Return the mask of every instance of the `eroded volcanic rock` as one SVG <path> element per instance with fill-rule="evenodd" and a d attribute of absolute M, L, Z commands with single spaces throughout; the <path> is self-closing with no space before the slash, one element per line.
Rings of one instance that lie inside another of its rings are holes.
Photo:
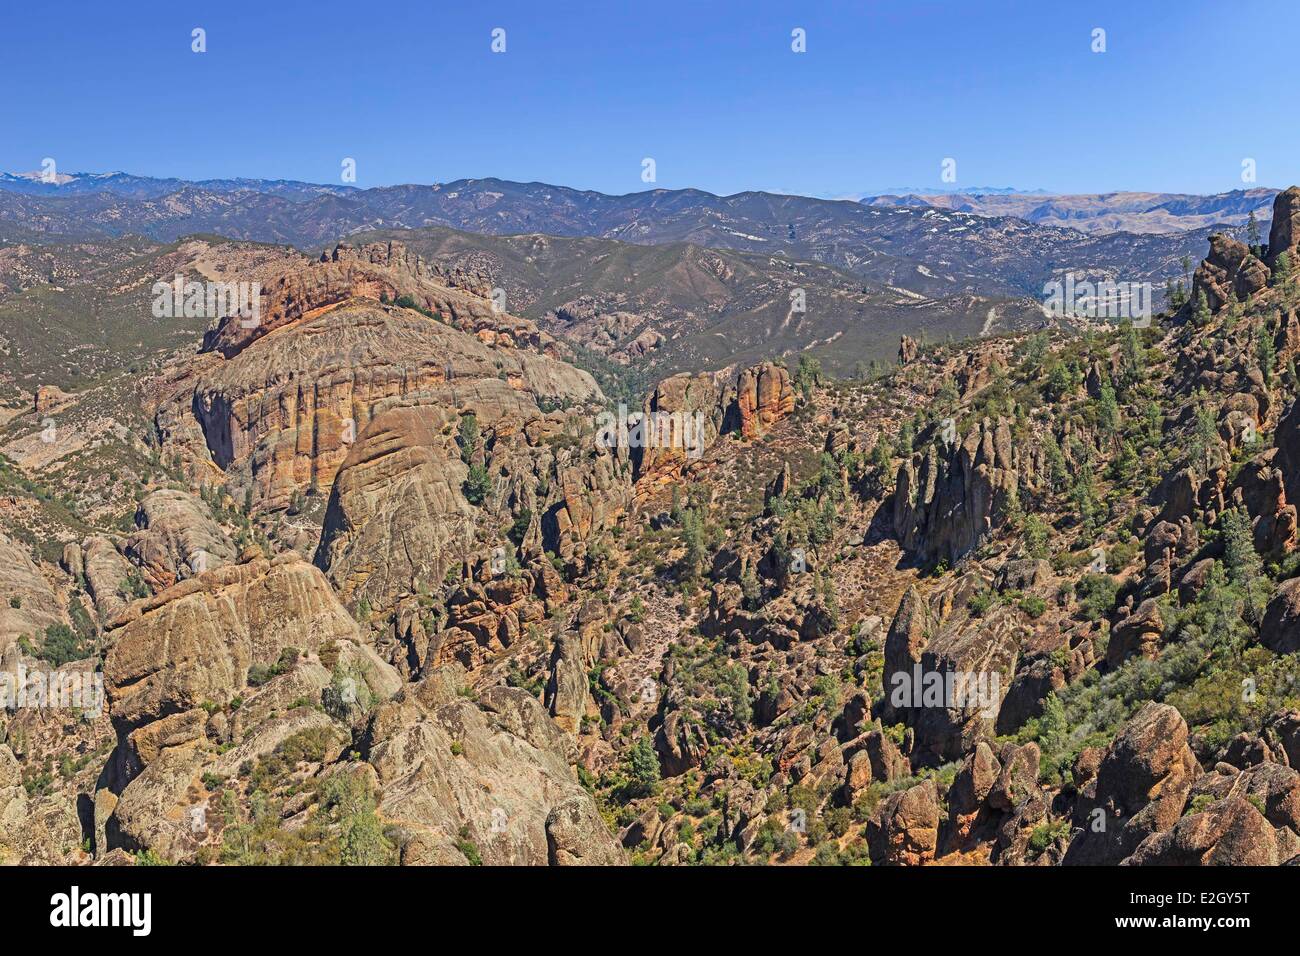
<path fill-rule="evenodd" d="M 760 438 L 775 423 L 794 410 L 794 392 L 788 369 L 769 362 L 741 371 L 736 386 L 736 401 L 739 418 L 739 429 L 745 438 Z"/>
<path fill-rule="evenodd" d="M 1230 302 L 1244 301 L 1267 286 L 1270 273 L 1269 268 L 1252 254 L 1246 245 L 1223 234 L 1211 236 L 1210 253 L 1197 268 L 1193 277 L 1193 302 L 1202 291 L 1212 312 Z"/>
<path fill-rule="evenodd" d="M 48 627 L 65 619 L 57 596 L 24 548 L 17 542 L 4 535 L 0 534 L 0 606 L 0 651 L 23 636 L 34 637 L 43 634 Z"/>
<path fill-rule="evenodd" d="M 168 374 L 174 382 L 156 417 L 166 444 L 206 478 L 212 464 L 251 489 L 257 508 L 284 509 L 295 493 L 328 488 L 352 445 L 374 416 L 399 404 L 433 404 L 456 409 L 487 381 L 508 387 L 494 389 L 491 407 L 478 409 L 491 417 L 535 413 L 537 400 L 566 405 L 601 400 L 601 393 L 591 376 L 560 360 L 561 346 L 530 323 L 493 310 L 491 302 L 473 293 L 441 284 L 441 279 L 387 244 L 366 258 L 342 256 L 290 267 L 264 291 L 262 319 L 251 328 L 238 316 L 227 317 L 207 339 L 205 353 Z"/>
<path fill-rule="evenodd" d="M 366 757 L 375 768 L 382 795 L 378 810 L 387 818 L 400 821 L 409 836 L 402 862 L 432 864 L 464 864 L 464 843 L 472 843 L 485 865 L 612 864 L 622 862 L 622 852 L 605 827 L 590 795 L 580 786 L 568 762 L 573 745 L 534 697 L 519 688 L 493 687 L 483 693 L 476 704 L 460 694 L 465 672 L 456 665 L 446 665 L 375 711 L 366 732 Z"/>

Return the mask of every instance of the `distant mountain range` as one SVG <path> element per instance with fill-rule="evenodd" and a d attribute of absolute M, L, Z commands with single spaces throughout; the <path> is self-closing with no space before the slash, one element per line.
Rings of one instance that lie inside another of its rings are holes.
<path fill-rule="evenodd" d="M 225 194 L 248 191 L 278 196 L 295 201 L 323 195 L 340 195 L 358 191 L 356 187 L 341 185 L 327 185 L 288 180 L 273 180 L 242 178 L 190 181 L 174 178 L 159 178 L 138 176 L 122 172 L 57 174 L 49 182 L 38 172 L 14 173 L 0 173 L 0 190 L 38 196 L 64 196 L 103 193 L 130 198 L 151 199 L 162 197 L 192 186 L 216 193 Z"/>
<path fill-rule="evenodd" d="M 231 179 L 197 183 L 115 174 L 75 174 L 59 185 L 35 181 L 31 175 L 0 178 L 0 241 L 79 240 L 137 234 L 165 243 L 190 234 L 213 233 L 228 237 L 317 249 L 354 233 L 376 229 L 444 227 L 490 235 L 536 234 L 613 239 L 647 245 L 679 242 L 823 262 L 874 282 L 904 288 L 932 298 L 958 294 L 1041 297 L 1043 283 L 1069 270 L 1083 276 L 1156 283 L 1182 275 L 1181 258 L 1202 256 L 1217 208 L 1230 225 L 1245 218 L 1244 207 L 1273 194 L 1269 190 L 1220 202 L 1218 197 L 1172 197 L 1162 203 L 1148 198 L 1140 214 L 1169 220 L 1181 217 L 1196 227 L 1180 232 L 1105 231 L 1094 222 L 1087 230 L 1060 225 L 1069 206 L 1050 206 L 1051 198 L 1017 196 L 879 197 L 865 203 L 748 191 L 725 197 L 694 189 L 659 189 L 619 196 L 546 184 L 474 179 L 438 184 L 355 189 L 293 182 Z"/>
<path fill-rule="evenodd" d="M 619 365 L 618 377 L 635 389 L 674 372 L 756 362 L 808 351 L 829 371 L 845 375 L 872 361 L 892 362 L 903 333 L 941 342 L 1041 325 L 1044 313 L 1028 298 L 1002 298 L 963 293 L 932 297 L 903 288 L 866 281 L 849 272 L 818 261 L 708 247 L 681 242 L 644 245 L 607 239 L 537 235 L 493 236 L 429 226 L 419 230 L 380 230 L 352 236 L 354 242 L 398 241 L 444 271 L 472 273 L 504 292 L 506 310 L 533 320 L 562 339 Z"/>
<path fill-rule="evenodd" d="M 1094 235 L 1123 231 L 1142 234 L 1183 232 L 1222 224 L 1243 225 L 1253 211 L 1264 234 L 1271 219 L 1273 200 L 1278 191 L 1270 188 L 1255 188 L 1212 195 L 1130 192 L 1072 195 L 1002 192 L 996 190 L 899 192 L 863 198 L 865 204 L 879 207 L 928 206 L 992 217 L 1011 216 L 1035 223 L 1075 229 Z"/>

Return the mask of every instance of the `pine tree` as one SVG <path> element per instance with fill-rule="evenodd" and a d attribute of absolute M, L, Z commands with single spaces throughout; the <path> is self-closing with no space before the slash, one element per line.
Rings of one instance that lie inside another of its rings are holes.
<path fill-rule="evenodd" d="M 1284 252 L 1279 255 L 1275 261 L 1272 273 L 1273 286 L 1280 286 L 1286 283 L 1290 277 L 1291 269 L 1290 258 L 1288 252 Z"/>
<path fill-rule="evenodd" d="M 1221 523 L 1224 547 L 1224 561 L 1229 583 L 1243 585 L 1260 577 L 1263 573 L 1262 562 L 1254 547 L 1253 532 L 1250 519 L 1241 507 L 1225 510 Z"/>
<path fill-rule="evenodd" d="M 1108 383 L 1101 385 L 1099 397 L 1097 401 L 1098 417 L 1098 424 L 1103 433 L 1112 439 L 1118 434 L 1120 427 L 1120 411 L 1114 388 Z"/>
<path fill-rule="evenodd" d="M 1143 351 L 1135 328 L 1130 320 L 1126 318 L 1121 322 L 1120 333 L 1120 353 L 1121 367 L 1120 382 L 1121 388 L 1125 393 L 1143 379 L 1144 368 Z"/>
<path fill-rule="evenodd" d="M 1276 358 L 1276 351 L 1273 339 L 1266 327 L 1261 326 L 1258 330 L 1256 344 L 1256 356 L 1266 385 L 1271 385 Z"/>
<path fill-rule="evenodd" d="M 1209 324 L 1212 317 L 1204 290 L 1198 290 L 1192 318 L 1193 325 L 1199 328 L 1202 328 Z"/>
<path fill-rule="evenodd" d="M 464 462 L 468 463 L 478 443 L 481 432 L 475 415 L 471 413 L 461 417 L 458 427 L 457 443 L 460 448 L 461 457 Z"/>

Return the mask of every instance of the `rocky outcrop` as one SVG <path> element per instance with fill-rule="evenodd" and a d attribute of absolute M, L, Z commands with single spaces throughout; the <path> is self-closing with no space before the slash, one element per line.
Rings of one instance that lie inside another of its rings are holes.
<path fill-rule="evenodd" d="M 1120 619 L 1113 627 L 1106 655 L 1107 662 L 1113 669 L 1132 656 L 1155 658 L 1164 636 L 1164 623 L 1156 599 L 1144 600 L 1137 609 Z"/>
<path fill-rule="evenodd" d="M 1274 866 L 1279 863 L 1276 837 L 1273 829 L 1261 813 L 1246 799 L 1233 797 L 1214 804 L 1203 811 L 1181 818 L 1169 830 L 1154 835 L 1145 840 L 1128 859 L 1123 861 L 1125 865 L 1178 866 Z"/>
<path fill-rule="evenodd" d="M 0 534 L 0 632 L 0 652 L 23 636 L 31 638 L 43 635 L 48 626 L 64 621 L 63 611 L 57 596 L 26 551 L 18 542 Z"/>
<path fill-rule="evenodd" d="M 459 693 L 465 672 L 456 665 L 447 665 L 375 710 L 366 732 L 366 758 L 375 769 L 382 792 L 378 810 L 384 818 L 398 822 L 405 833 L 404 863 L 465 864 L 470 846 L 485 865 L 612 864 L 622 862 L 622 853 L 605 827 L 591 797 L 582 789 L 568 763 L 573 748 L 536 699 L 521 689 L 495 687 L 485 690 L 475 703 Z"/>
<path fill-rule="evenodd" d="M 1216 311 L 1230 302 L 1245 301 L 1266 287 L 1270 276 L 1270 268 L 1254 256 L 1246 245 L 1223 234 L 1214 234 L 1210 240 L 1210 252 L 1194 272 L 1192 299 L 1195 303 L 1199 294 L 1204 293 L 1211 311 Z"/>
<path fill-rule="evenodd" d="M 884 800 L 867 822 L 866 836 L 872 863 L 878 865 L 922 865 L 933 860 L 937 846 L 940 815 L 938 793 L 934 781 L 930 779 L 909 789 L 893 794 Z"/>
<path fill-rule="evenodd" d="M 1293 578 L 1281 583 L 1267 606 L 1259 631 L 1260 643 L 1279 654 L 1292 653 L 1300 650 L 1300 578 Z"/>
<path fill-rule="evenodd" d="M 1013 608 L 1001 606 L 980 617 L 971 614 L 966 603 L 985 583 L 971 575 L 924 600 L 914 589 L 905 595 L 884 643 L 886 719 L 904 721 L 914 734 L 911 758 L 914 766 L 938 764 L 962 758 L 981 738 L 992 737 L 1007 688 L 1011 685 L 1025 632 Z"/>
<path fill-rule="evenodd" d="M 226 703 L 246 685 L 251 665 L 272 666 L 287 647 L 314 653 L 327 643 L 358 640 L 357 625 L 334 596 L 322 573 L 290 551 L 270 561 L 260 558 L 206 572 L 147 599 L 136 602 L 110 626 L 109 638 L 112 644 L 104 663 L 105 684 L 115 724 L 128 731 L 170 714 L 193 710 L 206 703 Z"/>
<path fill-rule="evenodd" d="M 892 502 L 893 530 L 902 546 L 922 559 L 955 562 L 985 540 L 1002 518 L 1020 479 L 1019 465 L 1008 421 L 984 419 L 958 444 L 940 446 L 933 442 L 903 462 L 898 471 Z"/>
<path fill-rule="evenodd" d="M 600 400 L 602 394 L 590 375 L 564 362 L 555 341 L 528 322 L 494 310 L 488 299 L 448 286 L 405 253 L 385 244 L 350 256 L 337 252 L 325 262 L 295 265 L 267 282 L 260 322 L 253 324 L 232 315 L 205 342 L 206 353 L 169 371 L 171 395 L 161 403 L 156 419 L 168 453 L 179 454 L 196 476 L 207 480 L 212 464 L 252 490 L 255 507 L 286 508 L 295 493 L 328 488 L 352 445 L 373 417 L 398 404 L 431 404 L 454 409 L 470 403 L 484 420 L 536 416 L 537 400 L 569 405 Z"/>
<path fill-rule="evenodd" d="M 653 445 L 648 443 L 631 450 L 638 480 L 670 481 L 681 477 L 684 470 L 716 441 L 723 422 L 722 394 L 715 376 L 705 373 L 695 375 L 684 373 L 662 380 L 644 402 L 642 428 L 654 433 Z"/>
<path fill-rule="evenodd" d="M 1292 186 L 1277 195 L 1274 200 L 1272 221 L 1270 228 L 1268 247 L 1268 264 L 1270 268 L 1274 267 L 1279 256 L 1284 253 L 1288 254 L 1293 272 L 1300 265 L 1297 261 L 1296 247 L 1300 242 L 1300 187 Z"/>
<path fill-rule="evenodd" d="M 125 545 L 126 555 L 141 568 L 146 582 L 156 591 L 167 588 L 178 581 L 231 562 L 236 558 L 236 548 L 214 519 L 206 503 L 191 494 L 173 489 L 159 489 L 148 494 L 141 500 L 136 517 L 138 531 L 129 537 Z"/>
<path fill-rule="evenodd" d="M 365 598 L 374 606 L 403 591 L 417 592 L 421 584 L 441 583 L 451 566 L 460 563 L 470 552 L 474 539 L 474 512 L 462 490 L 469 470 L 461 458 L 451 426 L 456 417 L 453 411 L 435 406 L 395 409 L 378 416 L 360 437 L 341 466 L 329 500 L 315 561 L 329 576 L 345 603 L 353 604 Z"/>
<path fill-rule="evenodd" d="M 306 732 L 320 733 L 325 760 L 336 758 L 351 735 L 309 702 L 319 702 L 332 677 L 344 688 L 335 708 L 344 717 L 362 702 L 384 701 L 398 691 L 402 681 L 362 640 L 356 625 L 333 594 L 322 574 L 292 551 L 271 560 L 253 558 L 195 575 L 152 597 L 133 603 L 111 626 L 103 677 L 118 743 L 101 777 L 96 802 L 101 853 L 113 847 L 150 848 L 171 861 L 190 858 L 208 833 L 191 825 L 190 814 L 206 789 L 199 779 L 205 772 L 222 780 L 273 752 L 290 737 Z M 219 743 L 237 745 L 223 753 Z"/>
<path fill-rule="evenodd" d="M 789 373 L 785 367 L 770 363 L 764 363 L 741 371 L 736 384 L 736 404 L 739 431 L 746 438 L 752 439 L 761 437 L 777 422 L 794 411 L 794 392 Z"/>
<path fill-rule="evenodd" d="M 915 361 L 919 353 L 918 343 L 915 339 L 907 335 L 903 335 L 900 340 L 898 355 L 898 360 L 900 365 L 908 365 Z"/>
<path fill-rule="evenodd" d="M 109 622 L 126 608 L 130 600 L 128 579 L 134 570 L 133 565 L 123 556 L 115 543 L 105 536 L 93 536 L 85 540 L 78 548 L 76 544 L 69 546 L 76 550 L 76 563 L 80 566 L 85 587 L 93 600 L 97 614 L 101 622 Z"/>
<path fill-rule="evenodd" d="M 1285 472 L 1278 465 L 1280 449 L 1273 448 L 1256 456 L 1245 463 L 1227 491 L 1230 498 L 1239 492 L 1243 503 L 1252 517 L 1255 546 L 1262 554 L 1276 558 L 1290 551 L 1294 545 L 1297 528 L 1297 510 L 1288 495 Z M 1289 424 L 1292 429 L 1296 423 L 1293 419 Z"/>
<path fill-rule="evenodd" d="M 1200 767 L 1188 744 L 1188 728 L 1180 713 L 1172 706 L 1149 702 L 1125 724 L 1103 757 L 1095 779 L 1084 787 L 1075 808 L 1074 823 L 1078 830 L 1063 860 L 1065 864 L 1114 865 L 1132 855 L 1147 837 L 1170 830 L 1179 821 L 1193 783 L 1200 775 Z"/>

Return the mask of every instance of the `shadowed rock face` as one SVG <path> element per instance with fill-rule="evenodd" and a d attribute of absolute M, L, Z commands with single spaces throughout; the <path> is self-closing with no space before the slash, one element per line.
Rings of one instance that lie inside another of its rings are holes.
<path fill-rule="evenodd" d="M 1019 456 L 1013 445 L 1009 422 L 983 420 L 959 443 L 938 448 L 933 442 L 903 462 L 898 471 L 892 509 L 894 531 L 903 546 L 924 560 L 946 559 L 953 564 L 987 538 L 1002 517 L 1019 480 Z"/>
<path fill-rule="evenodd" d="M 1300 649 L 1300 579 L 1292 579 L 1282 583 L 1268 605 L 1260 629 L 1260 642 L 1277 653 L 1292 653 Z"/>

